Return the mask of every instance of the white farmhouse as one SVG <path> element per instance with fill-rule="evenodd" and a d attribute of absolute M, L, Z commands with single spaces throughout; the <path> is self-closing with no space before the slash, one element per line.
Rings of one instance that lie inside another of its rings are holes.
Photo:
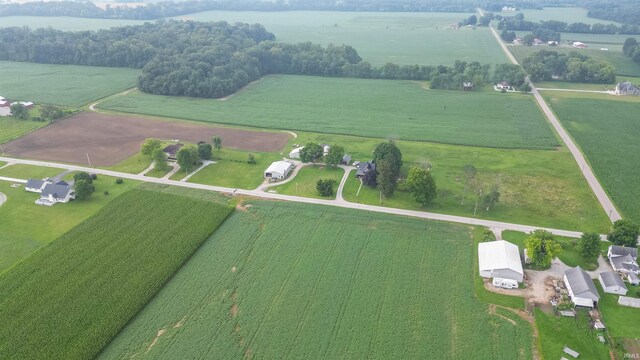
<path fill-rule="evenodd" d="M 278 161 L 272 163 L 267 169 L 264 174 L 264 178 L 269 178 L 275 180 L 282 180 L 286 178 L 294 168 L 293 164 L 285 161 Z"/>
<path fill-rule="evenodd" d="M 42 193 L 42 190 L 48 182 L 44 180 L 42 180 L 30 178 L 25 185 L 25 190 L 29 192 L 40 193 Z"/>
<path fill-rule="evenodd" d="M 640 269 L 637 262 L 638 251 L 637 248 L 628 247 L 622 246 L 612 245 L 609 246 L 607 256 L 612 266 L 613 270 L 624 273 L 631 273 L 640 274 Z"/>
<path fill-rule="evenodd" d="M 53 206 L 57 203 L 66 203 L 75 198 L 75 193 L 72 186 L 63 181 L 55 183 L 47 182 L 43 188 L 41 192 L 41 197 L 35 203 L 39 205 L 49 206 Z"/>
<path fill-rule="evenodd" d="M 479 243 L 478 247 L 479 267 L 480 276 L 487 278 L 495 278 L 510 279 L 519 282 L 523 282 L 524 273 L 520 257 L 518 246 L 503 240 Z"/>
<path fill-rule="evenodd" d="M 578 266 L 564 272 L 564 281 L 572 301 L 577 306 L 593 308 L 600 298 L 594 283 L 588 274 Z"/>
<path fill-rule="evenodd" d="M 607 293 L 615 294 L 620 295 L 626 295 L 628 290 L 624 282 L 616 272 L 610 271 L 608 272 L 603 272 L 599 273 L 599 280 L 602 286 L 603 290 Z"/>
<path fill-rule="evenodd" d="M 300 157 L 300 153 L 304 146 L 293 149 L 289 154 L 288 157 L 294 159 L 299 159 Z"/>

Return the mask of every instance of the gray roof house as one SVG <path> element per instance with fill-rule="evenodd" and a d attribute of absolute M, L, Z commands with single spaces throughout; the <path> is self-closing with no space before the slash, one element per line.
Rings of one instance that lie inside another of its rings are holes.
<path fill-rule="evenodd" d="M 600 298 L 597 290 L 593 281 L 590 277 L 584 270 L 578 266 L 564 272 L 564 281 L 572 301 L 576 306 L 580 306 L 593 308 Z"/>
<path fill-rule="evenodd" d="M 75 193 L 72 186 L 67 184 L 64 182 L 60 182 L 55 184 L 51 183 L 47 183 L 42 190 L 40 199 L 36 200 L 35 204 L 47 206 L 52 206 L 58 203 L 66 203 L 71 200 L 75 198 Z"/>
<path fill-rule="evenodd" d="M 637 258 L 638 252 L 637 248 L 628 247 L 613 245 L 608 248 L 607 256 L 614 270 L 619 272 L 628 273 L 640 274 L 640 269 L 637 262 Z"/>
<path fill-rule="evenodd" d="M 619 83 L 616 85 L 615 94 L 620 95 L 633 95 L 640 96 L 640 90 L 637 86 L 633 84 L 628 81 L 624 81 L 624 82 Z"/>
<path fill-rule="evenodd" d="M 364 175 L 370 171 L 375 171 L 376 169 L 376 165 L 373 161 L 370 161 L 366 162 L 362 162 L 357 165 L 356 177 L 359 178 L 364 177 Z"/>
<path fill-rule="evenodd" d="M 610 271 L 608 272 L 601 272 L 599 275 L 599 280 L 602 287 L 605 292 L 608 293 L 620 295 L 626 295 L 628 290 L 624 282 L 620 276 L 616 272 Z"/>
<path fill-rule="evenodd" d="M 627 279 L 629 282 L 631 284 L 636 286 L 640 284 L 640 280 L 636 274 L 634 273 L 628 273 L 627 275 Z"/>
<path fill-rule="evenodd" d="M 46 181 L 37 179 L 30 178 L 25 185 L 25 190 L 29 192 L 41 193 L 43 188 L 47 183 Z"/>
<path fill-rule="evenodd" d="M 352 159 L 351 155 L 347 154 L 345 154 L 342 159 L 341 162 L 341 164 L 349 165 L 350 164 Z"/>

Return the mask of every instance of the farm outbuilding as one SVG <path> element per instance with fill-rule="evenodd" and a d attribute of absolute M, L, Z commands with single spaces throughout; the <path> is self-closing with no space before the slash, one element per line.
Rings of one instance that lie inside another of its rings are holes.
<path fill-rule="evenodd" d="M 640 280 L 636 274 L 634 273 L 628 273 L 627 276 L 627 280 L 628 280 L 630 284 L 637 286 L 640 284 Z"/>
<path fill-rule="evenodd" d="M 599 280 L 602 287 L 605 292 L 608 293 L 620 295 L 626 295 L 628 290 L 624 282 L 620 276 L 616 272 L 610 271 L 608 272 L 601 272 L 599 275 Z"/>
<path fill-rule="evenodd" d="M 264 177 L 278 180 L 282 180 L 286 178 L 290 173 L 294 167 L 294 165 L 288 162 L 284 161 L 278 161 L 272 163 L 267 169 L 264 174 Z"/>
<path fill-rule="evenodd" d="M 300 157 L 301 150 L 305 147 L 304 146 L 293 149 L 291 152 L 290 152 L 288 157 L 294 159 L 299 159 Z"/>
<path fill-rule="evenodd" d="M 510 279 L 519 282 L 523 282 L 524 273 L 520 257 L 518 246 L 503 240 L 484 242 L 478 245 L 479 270 L 480 276 L 487 278 L 495 278 Z"/>
<path fill-rule="evenodd" d="M 593 281 L 590 277 L 581 267 L 577 266 L 564 272 L 564 281 L 572 301 L 577 306 L 593 308 L 598 301 L 600 297 Z"/>

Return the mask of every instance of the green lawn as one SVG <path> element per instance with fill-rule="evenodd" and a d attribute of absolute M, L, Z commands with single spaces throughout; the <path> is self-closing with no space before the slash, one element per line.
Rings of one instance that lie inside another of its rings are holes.
<path fill-rule="evenodd" d="M 580 243 L 578 239 L 565 238 L 560 236 L 554 236 L 555 240 L 559 242 L 562 248 L 562 250 L 558 257 L 562 262 L 571 267 L 579 266 L 586 270 L 591 271 L 598 269 L 598 262 L 585 259 L 580 253 L 581 249 Z M 524 241 L 529 235 L 521 232 L 507 230 L 502 232 L 503 239 L 518 245 L 522 252 L 524 249 Z M 606 242 L 602 242 L 601 247 L 606 248 L 612 243 Z M 574 246 L 574 240 L 576 243 Z"/>
<path fill-rule="evenodd" d="M 597 338 L 598 332 L 592 329 L 589 322 L 588 314 L 583 310 L 578 312 L 577 318 L 556 316 L 552 314 L 548 314 L 536 308 L 535 313 L 535 321 L 539 332 L 541 353 L 544 359 L 558 359 L 562 356 L 569 357 L 562 352 L 565 345 L 580 353 L 580 359 L 609 359 L 609 348 L 607 344 L 601 344 Z"/>
<path fill-rule="evenodd" d="M 472 92 L 425 90 L 422 83 L 407 81 L 352 79 L 297 76 L 268 76 L 224 101 L 209 99 L 182 98 L 151 95 L 136 92 L 110 99 L 98 106 L 103 109 L 116 111 L 172 117 L 211 122 L 265 128 L 306 131 L 383 138 L 395 138 L 423 141 L 502 148 L 516 148 L 547 149 L 558 146 L 558 141 L 530 95 L 519 94 L 502 94 L 494 91 Z"/>
<path fill-rule="evenodd" d="M 633 116 L 640 105 L 640 98 L 626 101 L 625 97 L 584 98 L 576 96 L 572 97 L 566 96 L 560 97 L 555 93 L 548 93 L 546 97 L 552 108 L 568 131 L 576 141 L 589 160 L 596 174 L 623 216 L 636 222 L 640 222 L 640 161 L 640 153 L 637 149 L 637 140 L 640 134 L 637 117 Z"/>
<path fill-rule="evenodd" d="M 38 104 L 42 103 L 73 106 L 80 106 L 122 90 L 135 86 L 140 70 L 124 68 L 94 67 L 86 66 L 38 64 L 33 63 L 13 62 L 1 61 L 0 66 L 0 88 L 7 99 L 16 100 L 32 101 Z"/>
<path fill-rule="evenodd" d="M 640 327 L 637 326 L 640 322 L 640 309 L 618 305 L 618 295 L 605 293 L 602 289 L 599 281 L 594 281 L 601 297 L 598 305 L 603 317 L 603 321 L 607 328 L 611 336 L 619 338 L 630 338 L 632 339 L 640 337 Z M 629 291 L 628 296 L 638 296 L 633 294 L 640 288 L 627 284 Z"/>
<path fill-rule="evenodd" d="M 572 51 L 576 51 L 581 54 L 589 56 L 597 60 L 604 60 L 609 62 L 615 67 L 617 75 L 622 77 L 627 76 L 640 77 L 640 64 L 634 62 L 630 59 L 625 57 L 622 53 L 621 49 L 612 48 L 608 51 L 600 51 L 599 47 L 612 47 L 609 45 L 605 45 L 601 46 L 595 45 L 597 48 L 578 49 L 566 46 L 561 47 L 545 48 L 543 49 L 554 51 L 561 53 L 568 53 Z M 523 59 L 533 53 L 541 50 L 541 47 L 525 46 L 511 46 L 508 48 L 521 64 Z"/>
<path fill-rule="evenodd" d="M 316 188 L 316 184 L 319 179 L 331 179 L 335 181 L 334 190 L 334 196 L 345 171 L 337 167 L 313 166 L 306 166 L 300 170 L 294 179 L 282 185 L 277 185 L 270 188 L 267 190 L 272 190 L 280 194 L 294 195 L 315 198 L 327 198 L 319 195 Z"/>
<path fill-rule="evenodd" d="M 105 169 L 121 172 L 129 173 L 134 174 L 138 174 L 143 171 L 151 165 L 151 159 L 147 156 L 143 155 L 139 152 L 122 161 L 114 166 L 109 167 L 105 167 Z"/>
<path fill-rule="evenodd" d="M 535 86 L 539 88 L 562 89 L 592 90 L 601 91 L 610 91 L 615 89 L 615 84 L 599 84 L 581 83 L 577 83 L 558 81 L 547 81 L 543 82 L 536 82 Z M 624 81 L 629 81 L 635 84 L 640 82 L 640 78 L 636 77 L 624 76 L 618 76 L 617 81 L 621 82 Z M 611 96 L 605 95 L 592 95 L 602 98 L 608 98 Z"/>
<path fill-rule="evenodd" d="M 465 226 L 320 206 L 251 200 L 242 211 L 236 211 L 156 296 L 101 354 L 102 359 L 129 358 L 293 358 L 316 359 L 354 358 L 443 359 L 465 358 L 472 354 L 478 359 L 495 358 L 499 348 L 499 359 L 531 359 L 531 329 L 524 323 L 511 323 L 503 318 L 489 314 L 486 307 L 473 296 L 472 228 Z"/>
<path fill-rule="evenodd" d="M 148 177 L 161 178 L 171 171 L 174 167 L 170 165 L 169 165 L 167 169 L 165 170 L 160 170 L 155 167 L 144 175 Z"/>
<path fill-rule="evenodd" d="M 206 201 L 145 190 L 132 190 L 111 203 L 82 223 L 10 270 L 0 275 L 0 319 L 4 325 L 0 329 L 0 358 L 62 359 L 81 359 L 94 358 L 100 351 L 144 307 L 183 264 L 228 216 L 232 208 Z"/>
<path fill-rule="evenodd" d="M 11 117 L 0 117 L 0 144 L 5 143 L 20 137 L 28 133 L 44 126 L 48 124 L 48 122 L 40 122 L 25 120 L 21 120 L 15 119 Z M 2 152 L 0 150 L 0 155 Z"/>
<path fill-rule="evenodd" d="M 53 177 L 65 171 L 64 169 L 52 168 L 30 165 L 17 164 L 13 164 L 0 170 L 0 176 L 15 178 L 25 180 L 31 178 L 42 179 L 48 177 Z"/>
<path fill-rule="evenodd" d="M 18 188 L 12 188 L 10 182 L 0 182 L 0 191 L 7 196 L 7 202 L 0 207 L 0 261 L 0 273 L 28 256 L 43 245 L 50 242 L 90 216 L 110 202 L 139 183 L 126 179 L 123 184 L 117 185 L 114 178 L 99 176 L 94 183 L 96 191 L 88 200 L 82 201 L 78 200 L 63 204 L 58 204 L 52 207 L 39 206 L 34 203 L 38 198 L 38 194 L 26 192 L 22 186 Z M 104 195 L 104 191 L 108 191 L 109 195 Z"/>

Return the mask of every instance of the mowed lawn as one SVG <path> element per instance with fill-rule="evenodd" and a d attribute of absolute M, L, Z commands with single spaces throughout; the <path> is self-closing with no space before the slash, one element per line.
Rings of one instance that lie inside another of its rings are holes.
<path fill-rule="evenodd" d="M 96 191 L 89 199 L 82 201 L 78 200 L 63 204 L 58 204 L 52 207 L 40 206 L 34 203 L 40 195 L 25 191 L 23 186 L 14 188 L 10 182 L 0 181 L 0 191 L 7 196 L 7 202 L 0 207 L 0 260 L 0 273 L 27 257 L 39 248 L 55 239 L 92 215 L 100 209 L 133 187 L 138 185 L 138 181 L 126 180 L 121 184 L 115 184 L 115 179 L 100 175 L 94 183 Z M 57 173 L 47 173 L 47 176 L 52 176 L 62 171 L 58 169 Z M 1 171 L 0 176 L 5 176 Z M 8 169 L 17 165 L 11 165 Z M 108 195 L 103 194 L 107 191 Z"/>
<path fill-rule="evenodd" d="M 79 225 L 10 270 L 0 275 L 0 319 L 3 325 L 0 329 L 0 359 L 81 359 L 94 358 L 100 351 L 155 295 L 165 283 L 228 216 L 232 208 L 206 201 L 153 191 L 136 189 L 128 192 Z"/>
<path fill-rule="evenodd" d="M 319 166 L 306 166 L 300 170 L 296 176 L 290 181 L 281 185 L 276 184 L 268 190 L 281 194 L 300 196 L 315 198 L 329 198 L 320 196 L 316 187 L 317 181 L 321 179 L 329 179 L 335 181 L 333 188 L 334 195 L 330 197 L 330 198 L 334 198 L 341 180 L 344 174 L 344 169 L 337 167 Z"/>
<path fill-rule="evenodd" d="M 135 69 L 66 65 L 56 65 L 1 61 L 0 66 L 0 88 L 2 92 L 1 96 L 13 100 L 34 101 L 37 105 L 42 103 L 71 106 L 80 106 L 92 101 L 112 94 L 119 91 L 135 86 L 137 77 L 141 71 Z"/>
<path fill-rule="evenodd" d="M 640 106 L 640 102 L 617 97 L 613 100 L 606 97 L 595 98 L 591 97 L 587 98 L 562 96 L 556 96 L 556 93 L 547 93 L 547 98 L 556 114 L 586 155 L 599 179 L 624 217 L 634 221 L 640 224 L 640 164 L 640 153 L 638 149 L 638 139 L 640 135 L 640 120 L 636 114 Z"/>
<path fill-rule="evenodd" d="M 547 149 L 556 147 L 559 143 L 530 95 L 519 94 L 502 94 L 498 92 L 474 92 L 426 90 L 423 83 L 407 81 L 351 79 L 298 76 L 268 76 L 224 101 L 216 100 L 158 96 L 135 92 L 111 99 L 99 105 L 102 109 L 133 113 L 148 114 L 202 121 L 276 129 L 295 130 L 385 138 L 393 137 L 403 139 L 489 147 Z"/>
<path fill-rule="evenodd" d="M 473 240 L 471 227 L 326 207 L 277 202 L 253 201 L 235 212 L 100 355 L 99 359 L 142 358 L 193 358 L 318 359 L 353 358 L 442 359 L 465 358 L 470 354 L 479 359 L 531 359 L 531 329 L 527 324 L 509 321 L 489 314 L 487 305 L 479 302 L 473 295 Z"/>
<path fill-rule="evenodd" d="M 13 140 L 23 135 L 39 128 L 46 125 L 48 122 L 39 122 L 27 120 L 20 120 L 10 117 L 0 117 L 0 144 Z M 0 154 L 2 153 L 0 150 Z"/>

